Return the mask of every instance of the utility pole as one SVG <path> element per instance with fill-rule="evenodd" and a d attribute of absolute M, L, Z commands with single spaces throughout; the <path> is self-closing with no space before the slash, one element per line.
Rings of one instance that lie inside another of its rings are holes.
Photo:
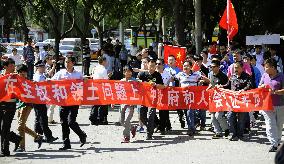
<path fill-rule="evenodd" d="M 200 55 L 202 47 L 202 36 L 201 19 L 201 0 L 194 0 L 195 14 L 195 39 L 196 51 L 196 55 Z"/>

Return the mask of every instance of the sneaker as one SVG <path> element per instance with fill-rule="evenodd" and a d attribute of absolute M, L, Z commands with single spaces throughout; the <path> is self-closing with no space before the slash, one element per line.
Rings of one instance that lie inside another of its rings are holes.
<path fill-rule="evenodd" d="M 120 142 L 123 143 L 129 143 L 130 142 L 130 138 L 128 137 L 124 137 L 122 141 Z"/>
<path fill-rule="evenodd" d="M 225 132 L 224 136 L 227 137 L 228 137 L 230 133 L 229 129 L 225 130 Z"/>
<path fill-rule="evenodd" d="M 228 140 L 233 141 L 238 141 L 240 139 L 236 136 L 233 136 Z"/>
<path fill-rule="evenodd" d="M 58 149 L 60 150 L 66 150 L 71 149 L 71 145 L 62 145 L 64 146 Z"/>
<path fill-rule="evenodd" d="M 269 150 L 269 152 L 276 152 L 278 148 L 274 146 L 271 146 Z"/>
<path fill-rule="evenodd" d="M 145 132 L 143 127 L 139 127 L 137 130 L 137 132 L 141 133 L 145 133 Z"/>
<path fill-rule="evenodd" d="M 212 137 L 212 139 L 219 139 L 223 137 L 221 134 L 214 134 Z"/>
<path fill-rule="evenodd" d="M 172 129 L 172 127 L 166 127 L 166 131 L 171 131 Z"/>
<path fill-rule="evenodd" d="M 17 148 L 19 149 L 15 150 L 15 152 L 25 152 L 25 148 Z"/>
<path fill-rule="evenodd" d="M 136 135 L 137 126 L 133 126 L 131 129 L 132 138 L 134 138 Z"/>

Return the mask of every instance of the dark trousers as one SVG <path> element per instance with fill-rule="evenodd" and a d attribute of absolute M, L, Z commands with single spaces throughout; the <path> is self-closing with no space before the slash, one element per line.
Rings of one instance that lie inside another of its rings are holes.
<path fill-rule="evenodd" d="M 12 134 L 10 131 L 11 126 L 16 110 L 16 103 L 14 102 L 1 102 L 0 105 L 0 125 L 1 143 L 1 152 L 9 152 L 9 142 L 13 137 L 10 135 Z"/>
<path fill-rule="evenodd" d="M 81 129 L 76 121 L 77 116 L 78 112 L 79 106 L 61 106 L 60 111 L 60 118 L 62 129 L 62 138 L 64 142 L 64 144 L 70 144 L 69 136 L 70 134 L 70 128 L 78 135 L 80 139 L 84 137 L 85 135 L 85 134 Z"/>
<path fill-rule="evenodd" d="M 31 80 L 33 79 L 34 69 L 34 63 L 32 62 L 27 62 L 28 71 L 27 74 L 28 79 Z"/>
<path fill-rule="evenodd" d="M 90 64 L 91 60 L 90 57 L 85 57 L 83 60 L 84 76 L 85 75 L 89 76 L 90 74 L 89 75 Z"/>
<path fill-rule="evenodd" d="M 140 119 L 143 124 L 146 125 L 147 129 L 147 133 L 151 135 L 154 133 L 155 125 L 156 110 L 155 108 L 151 108 L 149 111 L 149 115 L 148 112 L 148 107 L 142 106 L 141 105 L 140 112 Z M 148 115 L 149 117 L 146 116 Z"/>
<path fill-rule="evenodd" d="M 233 137 L 237 136 L 238 137 L 243 137 L 244 131 L 246 120 L 246 115 L 248 115 L 248 113 L 246 112 L 228 112 L 228 116 L 227 114 L 229 125 L 230 131 L 233 135 Z"/>
<path fill-rule="evenodd" d="M 34 125 L 35 132 L 41 135 L 43 135 L 44 134 L 47 140 L 51 139 L 53 137 L 52 134 L 52 133 L 48 126 L 48 125 L 47 108 L 45 104 L 34 104 L 35 116 L 35 127 Z"/>
<path fill-rule="evenodd" d="M 179 120 L 181 124 L 184 123 L 185 123 L 185 120 L 184 118 L 185 114 L 187 113 L 182 110 L 177 110 L 177 115 L 178 113 Z"/>
<path fill-rule="evenodd" d="M 108 105 L 94 105 L 91 110 L 90 114 L 89 119 L 92 123 L 96 123 L 100 122 L 107 121 L 108 109 Z"/>
<path fill-rule="evenodd" d="M 160 131 L 165 131 L 166 127 L 168 129 L 171 129 L 171 125 L 169 117 L 169 110 L 161 110 L 159 111 L 160 123 Z"/>

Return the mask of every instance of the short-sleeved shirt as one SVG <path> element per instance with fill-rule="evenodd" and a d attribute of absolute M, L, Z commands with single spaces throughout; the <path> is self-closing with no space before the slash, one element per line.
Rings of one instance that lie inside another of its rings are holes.
<path fill-rule="evenodd" d="M 233 90 L 231 91 L 247 90 L 251 89 L 252 85 L 251 76 L 244 72 L 241 72 L 243 73 L 239 76 L 238 77 L 235 73 L 228 82 L 224 87 L 225 88 Z"/>
<path fill-rule="evenodd" d="M 162 77 L 160 73 L 156 71 L 152 74 L 151 74 L 147 71 L 143 71 L 145 72 L 141 72 L 138 74 L 138 78 L 141 80 L 143 81 L 141 82 L 155 82 L 157 84 L 162 84 L 163 86 L 163 81 Z"/>
<path fill-rule="evenodd" d="M 250 65 L 246 63 L 243 62 L 243 71 L 249 75 L 252 75 L 252 71 Z M 233 74 L 234 72 L 234 64 L 231 64 L 228 69 L 228 72 L 227 75 L 229 79 Z"/>
<path fill-rule="evenodd" d="M 210 80 L 211 85 L 214 87 L 216 85 L 224 85 L 228 83 L 228 79 L 227 75 L 220 71 L 216 74 L 213 74 L 213 72 L 210 72 L 208 76 L 208 77 Z"/>
<path fill-rule="evenodd" d="M 63 70 L 61 70 L 55 74 L 52 78 L 52 80 L 56 80 L 71 79 L 83 79 L 82 73 L 77 71 L 74 69 L 73 72 L 70 73 L 69 71 L 68 73 L 66 69 Z"/>
<path fill-rule="evenodd" d="M 8 54 L 4 56 L 8 57 L 6 58 L 10 58 L 14 60 L 15 61 L 15 65 L 17 66 L 22 64 L 24 62 L 22 60 L 23 56 L 18 54 L 14 55 L 12 54 Z"/>
<path fill-rule="evenodd" d="M 181 87 L 194 86 L 198 86 L 198 83 L 201 77 L 201 73 L 198 71 L 196 72 L 191 72 L 189 75 L 184 72 L 182 72 L 178 73 L 175 77 L 176 78 L 179 80 L 180 84 Z"/>
<path fill-rule="evenodd" d="M 161 75 L 163 80 L 163 84 L 165 85 L 169 85 L 169 82 L 171 78 L 172 77 L 170 73 L 164 70 L 163 69 L 163 73 Z"/>
<path fill-rule="evenodd" d="M 167 65 L 166 65 L 164 70 L 170 73 L 170 75 L 174 77 L 175 76 L 181 71 L 178 67 L 176 67 L 174 68 Z M 177 84 L 174 84 L 177 82 L 172 82 L 168 85 L 171 86 L 177 86 Z"/>
<path fill-rule="evenodd" d="M 31 63 L 33 63 L 35 60 L 34 51 L 32 46 L 26 46 L 28 47 L 24 47 L 23 51 L 24 49 L 24 51 L 23 55 L 26 62 Z"/>
<path fill-rule="evenodd" d="M 46 81 L 47 78 L 45 74 L 43 72 L 42 74 L 38 72 L 36 72 L 33 77 L 33 81 L 37 82 Z"/>
<path fill-rule="evenodd" d="M 270 86 L 272 90 L 279 90 L 284 88 L 284 77 L 283 73 L 279 73 L 273 78 L 272 78 L 266 73 L 264 73 L 260 81 L 260 85 L 265 84 Z M 280 95 L 272 94 L 272 102 L 274 106 L 284 106 L 284 96 L 282 95 Z"/>
<path fill-rule="evenodd" d="M 99 65 L 94 68 L 92 72 L 92 78 L 95 79 L 107 79 L 109 78 L 107 73 L 107 69 L 102 65 L 99 64 Z"/>

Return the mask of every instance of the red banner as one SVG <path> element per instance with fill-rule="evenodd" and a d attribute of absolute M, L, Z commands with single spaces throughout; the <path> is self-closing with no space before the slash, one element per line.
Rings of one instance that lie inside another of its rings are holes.
<path fill-rule="evenodd" d="M 256 102 L 263 107 L 250 108 L 255 102 L 252 96 L 249 96 L 249 106 L 243 105 L 242 104 L 241 109 L 234 106 L 231 108 L 220 107 L 220 103 L 224 105 L 226 104 L 226 99 L 235 93 L 220 92 L 216 88 L 212 94 L 212 99 L 209 99 L 209 92 L 206 92 L 206 86 L 196 86 L 183 88 L 179 87 L 170 87 L 163 89 L 157 89 L 149 84 L 147 83 L 118 81 L 110 80 L 72 80 L 56 81 L 34 82 L 30 81 L 15 75 L 8 75 L 0 78 L 0 101 L 6 101 L 12 98 L 16 98 L 26 102 L 38 104 L 53 104 L 61 106 L 80 105 L 95 105 L 118 104 L 141 105 L 152 107 L 162 110 L 185 109 L 201 109 L 213 111 L 220 110 L 236 110 L 244 112 L 247 111 L 265 109 L 270 110 L 272 105 L 267 103 L 271 101 L 271 99 L 266 89 L 258 89 L 249 91 L 243 93 L 252 94 L 259 94 L 259 101 Z M 220 93 L 222 99 L 219 104 L 214 101 L 219 101 L 217 93 Z"/>
<path fill-rule="evenodd" d="M 270 95 L 271 95 L 269 88 L 259 88 L 243 92 L 236 92 L 219 88 L 215 88 L 211 90 L 210 91 L 210 102 L 209 100 L 210 111 L 214 112 L 219 111 L 229 111 L 242 112 L 247 111 L 245 112 L 264 110 L 272 110 L 272 100 Z"/>

